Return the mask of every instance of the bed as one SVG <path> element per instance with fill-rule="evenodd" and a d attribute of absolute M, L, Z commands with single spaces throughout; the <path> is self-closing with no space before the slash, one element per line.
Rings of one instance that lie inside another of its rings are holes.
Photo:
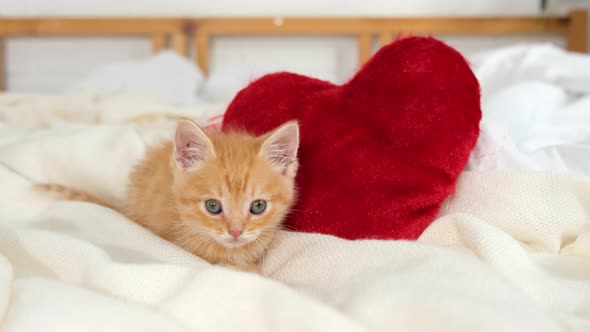
<path fill-rule="evenodd" d="M 437 219 L 417 241 L 349 241 L 325 235 L 285 232 L 262 264 L 262 276 L 212 266 L 152 234 L 112 210 L 94 204 L 56 200 L 31 190 L 32 182 L 54 182 L 85 190 L 110 203 L 123 198 L 127 174 L 149 144 L 169 135 L 176 117 L 190 117 L 205 125 L 218 125 L 226 104 L 197 103 L 182 108 L 154 96 L 73 93 L 56 95 L 6 93 L 0 96 L 0 326 L 2 331 L 232 331 L 236 330 L 259 331 L 590 331 L 590 174 L 590 76 L 590 56 L 578 52 L 587 51 L 587 13 L 576 10 L 566 17 L 427 19 L 196 19 L 0 19 L 0 36 L 49 35 L 145 35 L 151 37 L 157 53 L 152 62 L 142 63 L 142 70 L 164 65 L 190 72 L 196 68 L 207 75 L 209 39 L 222 34 L 341 34 L 358 36 L 360 64 L 370 55 L 373 38 L 385 44 L 403 27 L 422 33 L 441 32 L 561 34 L 567 38 L 568 51 L 546 44 L 518 45 L 481 54 L 471 60 L 482 87 L 482 134 L 453 196 L 449 197 Z M 177 55 L 162 52 L 169 40 Z M 189 44 L 197 44 L 197 53 L 189 54 Z"/>

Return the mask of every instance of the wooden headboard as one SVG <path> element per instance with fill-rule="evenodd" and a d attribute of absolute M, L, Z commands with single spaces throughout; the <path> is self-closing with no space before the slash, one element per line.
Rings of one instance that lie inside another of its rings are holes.
<path fill-rule="evenodd" d="M 509 17 L 413 18 L 6 18 L 0 19 L 0 90 L 4 88 L 5 76 L 4 45 L 1 39 L 6 37 L 49 36 L 146 36 L 152 39 L 152 47 L 154 54 L 169 47 L 183 55 L 193 58 L 206 75 L 209 70 L 210 39 L 217 36 L 312 35 L 336 35 L 355 36 L 358 41 L 358 56 L 360 63 L 365 62 L 372 54 L 373 41 L 378 38 L 380 46 L 387 44 L 399 33 L 409 33 L 417 35 L 560 35 L 566 37 L 568 50 L 580 52 L 588 52 L 588 12 L 584 10 L 574 10 L 566 16 Z M 196 54 L 190 56 L 189 47 L 192 42 L 196 47 Z"/>

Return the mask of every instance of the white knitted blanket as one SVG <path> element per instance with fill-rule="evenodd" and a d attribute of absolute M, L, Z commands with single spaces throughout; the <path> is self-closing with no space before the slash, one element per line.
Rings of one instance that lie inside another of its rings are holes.
<path fill-rule="evenodd" d="M 284 233 L 278 246 L 271 251 L 262 268 L 262 276 L 213 267 L 155 236 L 109 209 L 87 203 L 55 201 L 31 191 L 31 181 L 52 181 L 83 189 L 111 202 L 122 198 L 127 171 L 143 153 L 146 143 L 163 136 L 165 129 L 147 126 L 139 127 L 124 123 L 111 124 L 87 123 L 28 126 L 5 120 L 0 125 L 0 331 L 355 331 L 590 331 L 590 183 L 574 178 L 558 177 L 540 173 L 463 173 L 455 196 L 449 199 L 440 216 L 417 242 L 393 241 L 348 241 L 324 235 Z"/>

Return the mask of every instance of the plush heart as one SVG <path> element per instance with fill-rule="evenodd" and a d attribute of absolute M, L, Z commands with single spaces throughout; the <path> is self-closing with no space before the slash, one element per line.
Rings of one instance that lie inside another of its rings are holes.
<path fill-rule="evenodd" d="M 271 74 L 256 80 L 238 94 L 227 109 L 222 128 L 241 127 L 259 135 L 293 118 L 299 121 L 301 133 L 299 154 L 300 168 L 296 181 L 299 191 L 298 202 L 286 222 L 288 228 L 297 231 L 323 233 L 349 239 L 416 239 L 435 218 L 444 200 L 450 195 L 478 137 L 481 114 L 479 85 L 468 64 L 458 52 L 436 39 L 421 37 L 412 37 L 395 41 L 379 50 L 350 81 L 342 86 L 290 73 Z"/>

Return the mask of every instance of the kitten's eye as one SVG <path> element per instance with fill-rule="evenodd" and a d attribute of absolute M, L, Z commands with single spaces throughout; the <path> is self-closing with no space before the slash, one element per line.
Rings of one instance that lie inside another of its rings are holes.
<path fill-rule="evenodd" d="M 266 201 L 262 200 L 256 200 L 251 204 L 250 211 L 251 213 L 257 215 L 262 214 L 266 209 Z"/>
<path fill-rule="evenodd" d="M 216 200 L 212 199 L 208 199 L 210 200 L 205 201 L 205 206 L 208 212 L 209 212 L 212 214 L 220 214 L 222 211 L 222 207 L 220 202 Z"/>

